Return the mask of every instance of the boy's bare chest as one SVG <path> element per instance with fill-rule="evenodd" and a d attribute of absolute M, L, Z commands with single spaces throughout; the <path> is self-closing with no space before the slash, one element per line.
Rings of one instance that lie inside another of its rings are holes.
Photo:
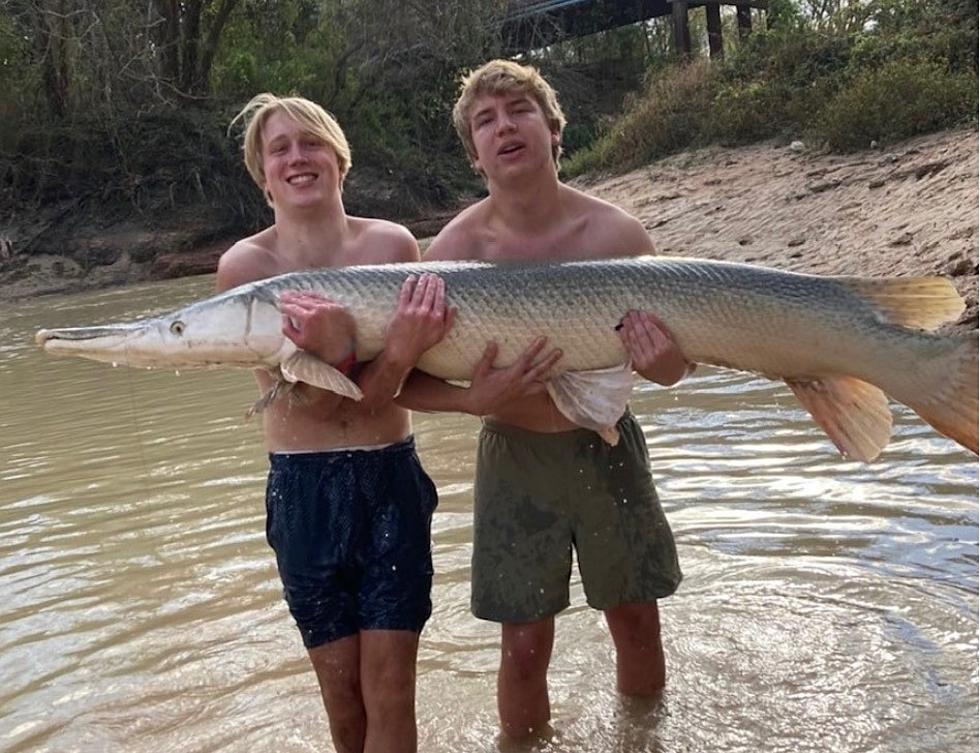
<path fill-rule="evenodd" d="M 600 254 L 583 232 L 555 232 L 543 234 L 525 235 L 503 231 L 487 236 L 481 246 L 481 259 L 488 261 L 566 261 L 594 258 Z"/>

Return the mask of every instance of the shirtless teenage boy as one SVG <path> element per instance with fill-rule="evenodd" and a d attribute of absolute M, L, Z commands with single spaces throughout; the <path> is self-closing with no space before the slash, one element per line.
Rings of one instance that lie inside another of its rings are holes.
<path fill-rule="evenodd" d="M 434 486 L 419 464 L 412 438 L 409 412 L 391 401 L 421 353 L 438 341 L 451 325 L 452 315 L 445 309 L 443 283 L 435 276 L 407 280 L 388 328 L 383 352 L 370 364 L 352 364 L 356 327 L 343 308 L 302 290 L 281 295 L 285 333 L 301 348 L 352 375 L 365 395 L 360 403 L 302 384 L 299 397 L 274 401 L 263 412 L 263 431 L 271 465 L 266 496 L 268 541 L 275 551 L 285 597 L 316 672 L 335 747 L 341 753 L 416 751 L 415 668 L 419 634 L 431 611 L 430 522 L 437 501 Z M 340 193 L 351 161 L 347 140 L 335 120 L 316 104 L 300 97 L 256 96 L 239 115 L 247 124 L 243 151 L 247 168 L 274 210 L 274 225 L 233 245 L 221 258 L 217 275 L 218 291 L 283 273 L 329 266 L 416 261 L 419 247 L 406 228 L 381 220 L 347 216 Z M 272 386 L 275 377 L 264 370 L 255 372 L 262 393 Z"/>
<path fill-rule="evenodd" d="M 457 387 L 413 371 L 398 402 L 417 410 L 465 412 L 485 417 L 478 445 L 475 490 L 472 610 L 477 617 L 501 623 L 502 637 L 497 696 L 501 728 L 508 737 L 522 737 L 542 727 L 551 718 L 546 677 L 554 639 L 554 616 L 569 605 L 568 586 L 574 545 L 589 606 L 603 611 L 616 649 L 618 689 L 629 695 L 654 695 L 664 687 L 665 673 L 657 599 L 673 594 L 681 579 L 674 542 L 652 483 L 644 435 L 629 411 L 617 423 L 622 440 L 612 448 L 595 433 L 575 426 L 559 412 L 543 387 L 550 368 L 561 355 L 539 340 L 511 368 L 493 368 L 496 349 L 491 343 L 468 388 Z M 560 183 L 557 172 L 564 119 L 553 89 L 533 68 L 495 59 L 465 78 L 454 112 L 455 125 L 472 165 L 484 176 L 490 194 L 451 221 L 431 244 L 425 260 L 474 259 L 489 261 L 570 260 L 652 254 L 654 246 L 640 222 L 618 208 Z M 625 312 L 620 334 L 634 369 L 646 378 L 669 386 L 692 369 L 657 318 L 648 312 Z"/>

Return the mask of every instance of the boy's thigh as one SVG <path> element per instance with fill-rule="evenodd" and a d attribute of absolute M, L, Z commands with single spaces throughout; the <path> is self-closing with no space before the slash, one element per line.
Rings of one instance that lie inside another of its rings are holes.
<path fill-rule="evenodd" d="M 534 621 L 560 612 L 570 603 L 568 585 L 571 567 L 571 528 L 567 517 L 564 492 L 568 468 L 548 462 L 518 439 L 484 429 L 479 443 L 474 495 L 474 535 L 472 565 L 472 612 L 479 618 L 498 622 L 519 623 Z"/>
<path fill-rule="evenodd" d="M 669 595 L 675 591 L 681 579 L 674 538 L 662 508 L 651 476 L 646 446 L 641 429 L 632 417 L 620 421 L 621 442 L 615 447 L 601 447 L 592 465 L 588 489 L 575 499 L 576 516 L 575 537 L 579 567 L 588 603 L 594 608 L 606 610 L 623 603 L 652 601 Z"/>

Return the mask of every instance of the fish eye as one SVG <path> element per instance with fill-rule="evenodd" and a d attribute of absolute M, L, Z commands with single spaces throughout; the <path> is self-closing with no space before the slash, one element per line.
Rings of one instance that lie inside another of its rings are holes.
<path fill-rule="evenodd" d="M 179 336 L 183 334 L 185 328 L 185 324 L 179 320 L 175 320 L 170 326 L 170 331 L 174 334 Z"/>

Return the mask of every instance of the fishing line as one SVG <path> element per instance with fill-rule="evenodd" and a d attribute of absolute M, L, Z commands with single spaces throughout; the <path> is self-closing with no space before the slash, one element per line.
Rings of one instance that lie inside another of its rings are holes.
<path fill-rule="evenodd" d="M 132 368 L 125 367 L 126 373 L 124 377 L 129 398 L 132 421 L 136 428 L 136 443 L 140 460 L 143 466 L 144 472 L 140 477 L 140 482 L 144 487 L 144 491 L 148 498 L 151 492 L 151 487 L 148 482 L 150 471 L 150 466 L 146 456 L 144 445 L 142 441 L 141 432 L 136 407 L 135 392 L 132 381 L 133 377 Z M 114 362 L 113 368 L 118 368 Z"/>

